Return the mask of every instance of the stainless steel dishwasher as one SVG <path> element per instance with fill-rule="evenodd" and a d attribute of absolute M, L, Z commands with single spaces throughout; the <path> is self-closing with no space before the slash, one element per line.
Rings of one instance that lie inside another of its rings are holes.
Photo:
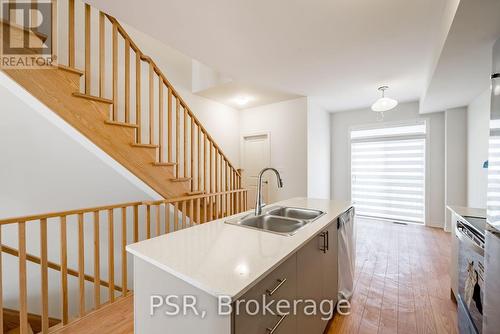
<path fill-rule="evenodd" d="M 354 288 L 355 259 L 356 247 L 355 220 L 354 221 L 355 213 L 355 209 L 352 207 L 338 218 L 338 291 L 339 289 L 338 300 L 350 300 L 352 296 Z"/>

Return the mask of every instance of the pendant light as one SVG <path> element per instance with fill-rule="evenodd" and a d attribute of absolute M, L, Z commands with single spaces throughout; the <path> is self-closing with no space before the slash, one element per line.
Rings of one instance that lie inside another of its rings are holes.
<path fill-rule="evenodd" d="M 385 95 L 385 91 L 390 87 L 386 86 L 382 86 L 377 89 L 382 92 L 382 97 L 377 100 L 371 107 L 372 110 L 376 112 L 383 113 L 390 110 L 394 108 L 398 105 L 398 101 L 387 97 Z"/>

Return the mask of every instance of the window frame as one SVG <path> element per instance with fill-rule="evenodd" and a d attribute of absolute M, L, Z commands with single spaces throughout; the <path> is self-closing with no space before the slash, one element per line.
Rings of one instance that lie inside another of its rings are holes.
<path fill-rule="evenodd" d="M 421 226 L 433 226 L 432 222 L 430 222 L 430 174 L 430 157 L 431 123 L 429 118 L 419 118 L 418 119 L 404 120 L 400 121 L 382 122 L 350 126 L 347 133 L 348 145 L 348 161 L 347 161 L 350 178 L 348 184 L 349 199 L 352 203 L 352 184 L 353 180 L 352 169 L 352 143 L 360 142 L 381 141 L 403 139 L 424 139 L 425 144 L 424 181 L 424 224 L 419 223 L 405 222 L 403 223 L 414 224 Z M 418 134 L 379 136 L 370 136 L 362 138 L 351 139 L 351 132 L 361 130 L 370 130 L 380 128 L 395 127 L 414 126 L 416 125 L 425 125 L 425 134 Z M 396 219 L 390 219 L 392 221 L 397 221 Z M 389 219 L 381 219 L 385 221 Z"/>

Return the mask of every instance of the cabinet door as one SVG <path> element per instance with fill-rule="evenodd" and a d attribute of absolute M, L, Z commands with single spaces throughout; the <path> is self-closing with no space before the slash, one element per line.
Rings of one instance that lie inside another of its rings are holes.
<path fill-rule="evenodd" d="M 297 298 L 304 300 L 310 299 L 318 303 L 323 299 L 324 254 L 322 249 L 325 245 L 324 237 L 320 234 L 313 239 L 299 250 L 297 254 Z M 318 334 L 323 333 L 324 326 L 318 311 L 316 315 L 308 315 L 304 314 L 303 304 L 298 310 L 297 319 L 297 333 Z"/>
<path fill-rule="evenodd" d="M 234 315 L 234 334 L 264 334 L 269 333 L 270 329 L 276 327 L 275 334 L 296 334 L 296 318 L 292 312 L 281 319 L 283 315 L 279 315 L 276 308 L 276 303 L 280 300 L 288 300 L 293 306 L 293 301 L 296 297 L 297 279 L 296 274 L 297 270 L 296 255 L 294 254 L 277 268 L 270 273 L 234 303 L 233 312 L 237 309 L 236 304 L 241 301 L 239 313 Z M 245 306 L 247 301 L 256 300 L 260 305 L 264 294 L 267 301 L 275 300 L 274 304 L 270 307 L 276 315 L 270 313 L 264 314 L 260 312 L 256 314 L 252 314 L 255 311 L 254 304 L 249 310 L 251 314 L 247 313 Z"/>
<path fill-rule="evenodd" d="M 338 297 L 338 232 L 336 223 L 332 223 L 327 230 L 327 251 L 322 255 L 323 263 L 323 299 L 332 301 L 334 306 L 336 305 Z M 323 329 L 325 328 L 329 319 L 323 321 Z M 333 313 L 334 308 L 333 306 L 332 311 Z"/>

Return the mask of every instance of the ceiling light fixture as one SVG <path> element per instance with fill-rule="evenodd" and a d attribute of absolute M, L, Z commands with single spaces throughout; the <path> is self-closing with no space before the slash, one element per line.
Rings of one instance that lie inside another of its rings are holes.
<path fill-rule="evenodd" d="M 239 96 L 234 99 L 234 101 L 237 105 L 242 106 L 246 105 L 249 101 L 250 103 L 251 98 L 244 96 Z"/>
<path fill-rule="evenodd" d="M 394 108 L 398 105 L 398 101 L 387 97 L 385 97 L 385 91 L 390 87 L 386 86 L 382 86 L 377 89 L 382 92 L 382 97 L 377 100 L 371 107 L 373 111 L 381 113 L 383 118 L 383 113 L 390 110 Z"/>

